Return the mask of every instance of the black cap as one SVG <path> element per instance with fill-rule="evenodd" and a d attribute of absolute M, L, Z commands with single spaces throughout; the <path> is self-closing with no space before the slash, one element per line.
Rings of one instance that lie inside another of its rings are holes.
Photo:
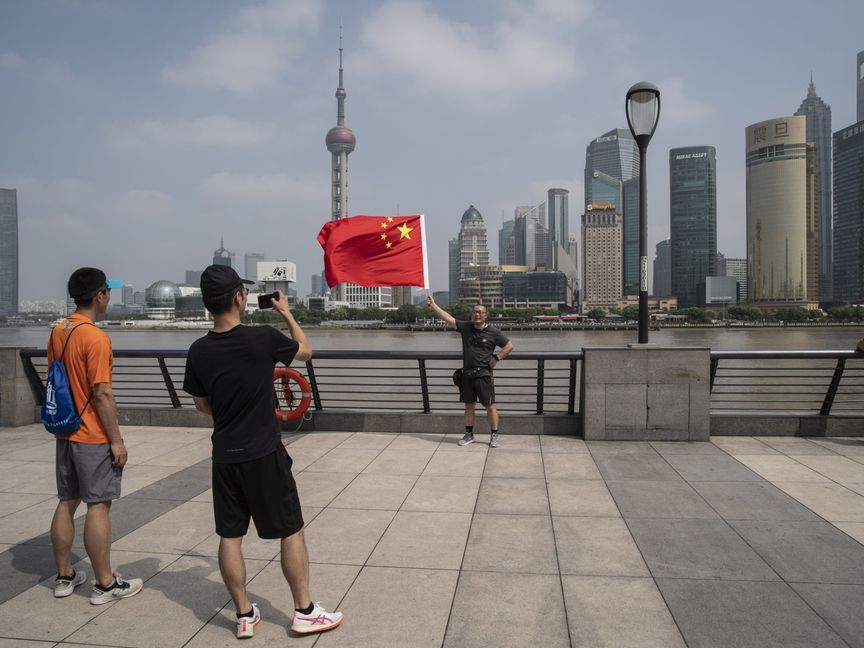
<path fill-rule="evenodd" d="M 104 272 L 96 268 L 87 267 L 83 267 L 74 271 L 70 277 L 67 284 L 67 289 L 70 296 L 76 300 L 85 300 L 94 296 L 101 290 L 108 287 L 107 279 Z"/>
<path fill-rule="evenodd" d="M 217 298 L 229 294 L 238 289 L 244 284 L 253 284 L 256 282 L 249 280 L 241 279 L 232 267 L 225 265 L 216 265 L 215 264 L 207 267 L 202 273 L 200 281 L 200 286 L 203 299 Z"/>

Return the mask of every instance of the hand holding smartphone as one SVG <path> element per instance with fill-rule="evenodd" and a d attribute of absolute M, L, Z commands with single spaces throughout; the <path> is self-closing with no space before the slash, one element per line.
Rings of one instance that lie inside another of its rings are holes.
<path fill-rule="evenodd" d="M 279 292 L 272 292 L 274 293 L 263 294 L 258 296 L 258 305 L 259 309 L 268 309 L 273 307 L 271 299 L 279 300 Z"/>

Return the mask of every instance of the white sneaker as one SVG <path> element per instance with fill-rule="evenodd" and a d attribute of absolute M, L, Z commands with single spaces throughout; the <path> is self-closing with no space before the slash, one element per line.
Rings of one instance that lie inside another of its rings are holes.
<path fill-rule="evenodd" d="M 85 583 L 87 579 L 86 571 L 80 570 L 77 571 L 73 570 L 73 575 L 71 579 L 69 578 L 57 577 L 55 581 L 54 592 L 54 597 L 59 598 L 70 596 L 76 587 Z"/>
<path fill-rule="evenodd" d="M 335 628 L 342 622 L 343 616 L 342 612 L 328 612 L 321 606 L 321 602 L 316 602 L 313 610 L 311 614 L 305 615 L 295 611 L 294 619 L 291 628 L 295 633 L 304 634 L 323 632 Z"/>
<path fill-rule="evenodd" d="M 95 585 L 90 600 L 91 605 L 99 605 L 123 598 L 127 598 L 135 595 L 141 591 L 143 587 L 143 583 L 142 579 L 137 579 L 124 580 L 119 575 L 115 575 L 113 584 L 107 589 L 102 589 L 99 585 Z"/>
<path fill-rule="evenodd" d="M 258 607 L 256 603 L 252 603 L 252 617 L 246 616 L 236 619 L 237 629 L 236 635 L 238 639 L 250 638 L 254 636 L 254 628 L 261 619 L 261 615 Z"/>

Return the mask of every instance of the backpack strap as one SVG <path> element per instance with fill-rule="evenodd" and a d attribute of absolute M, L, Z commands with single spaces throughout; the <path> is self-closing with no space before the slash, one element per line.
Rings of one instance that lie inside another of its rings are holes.
<path fill-rule="evenodd" d="M 96 326 L 90 322 L 83 322 L 73 327 L 72 327 L 63 344 L 63 347 L 59 358 L 55 358 L 55 361 L 62 361 L 68 344 L 71 337 L 75 330 L 81 326 L 87 325 Z M 84 406 L 78 415 L 79 419 L 83 415 L 91 400 L 94 392 L 92 390 Z M 53 327 L 49 339 L 49 345 L 52 345 L 52 351 L 53 349 L 53 334 L 56 327 Z"/>

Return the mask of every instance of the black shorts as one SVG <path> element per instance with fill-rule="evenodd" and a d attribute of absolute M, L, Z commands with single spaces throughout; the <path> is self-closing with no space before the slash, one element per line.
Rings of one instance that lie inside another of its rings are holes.
<path fill-rule="evenodd" d="M 291 471 L 292 461 L 284 447 L 280 443 L 280 448 L 267 456 L 254 460 L 238 463 L 213 463 L 213 500 L 216 531 L 220 537 L 233 538 L 247 535 L 250 517 L 254 520 L 260 538 L 265 539 L 285 538 L 303 529 L 304 524 L 296 485 Z"/>
<path fill-rule="evenodd" d="M 464 403 L 472 403 L 478 401 L 485 407 L 495 404 L 494 382 L 492 376 L 486 376 L 477 378 L 463 378 L 460 389 L 460 401 Z"/>

